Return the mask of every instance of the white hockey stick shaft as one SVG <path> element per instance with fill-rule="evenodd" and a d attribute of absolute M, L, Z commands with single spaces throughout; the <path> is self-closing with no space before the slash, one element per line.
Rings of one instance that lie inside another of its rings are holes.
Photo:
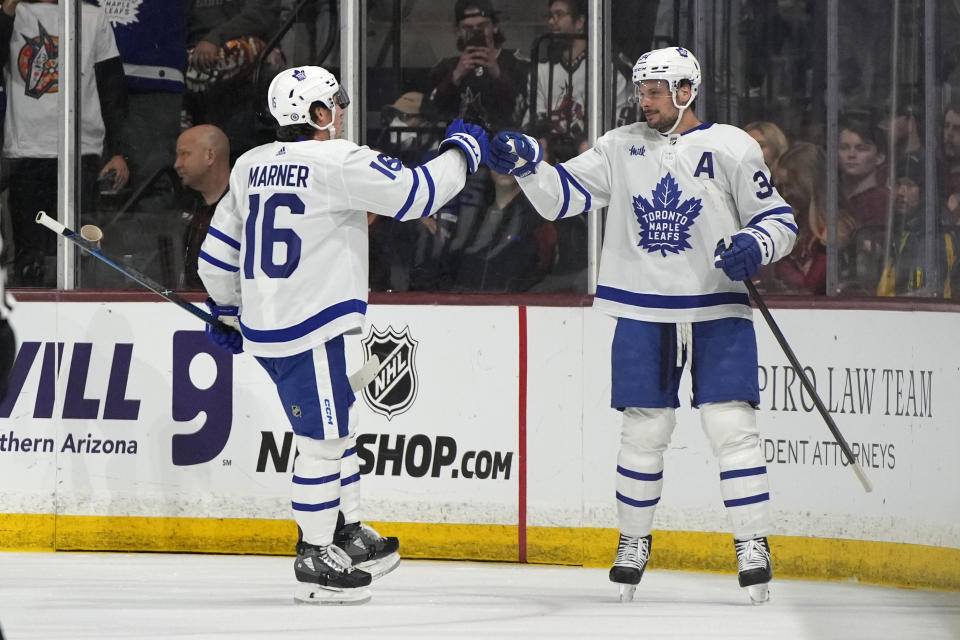
<path fill-rule="evenodd" d="M 60 235 L 77 246 L 84 251 L 141 285 L 180 307 L 188 312 L 221 331 L 229 331 L 230 327 L 203 309 L 198 307 L 175 292 L 165 287 L 133 268 L 119 264 L 114 260 L 102 253 L 99 242 L 103 235 L 101 231 L 92 225 L 85 225 L 83 234 L 78 234 L 41 210 L 36 217 L 36 222 Z"/>
<path fill-rule="evenodd" d="M 355 372 L 349 376 L 349 380 L 351 388 L 354 392 L 358 392 L 372 382 L 379 370 L 380 366 L 379 358 L 375 355 L 373 355 Z"/>

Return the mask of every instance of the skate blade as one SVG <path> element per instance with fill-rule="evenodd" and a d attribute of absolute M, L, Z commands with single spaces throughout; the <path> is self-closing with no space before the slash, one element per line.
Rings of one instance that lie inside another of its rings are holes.
<path fill-rule="evenodd" d="M 633 601 L 637 586 L 630 584 L 621 584 L 619 591 L 619 598 L 620 602 L 629 602 Z"/>
<path fill-rule="evenodd" d="M 367 572 L 371 575 L 371 579 L 375 580 L 389 573 L 395 569 L 400 562 L 401 558 L 398 552 L 395 552 L 378 559 L 366 561 L 355 565 L 357 568 Z"/>
<path fill-rule="evenodd" d="M 297 604 L 331 605 L 359 605 L 370 601 L 372 596 L 371 591 L 365 587 L 349 589 L 339 589 L 324 587 L 318 585 L 302 584 L 295 590 L 294 599 Z"/>
<path fill-rule="evenodd" d="M 769 601 L 769 585 L 765 583 L 761 584 L 753 585 L 746 587 L 752 604 L 756 605 L 763 604 Z"/>

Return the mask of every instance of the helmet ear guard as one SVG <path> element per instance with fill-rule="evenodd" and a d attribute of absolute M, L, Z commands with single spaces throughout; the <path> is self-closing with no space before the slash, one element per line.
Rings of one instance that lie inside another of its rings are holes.
<path fill-rule="evenodd" d="M 332 74 L 322 67 L 312 66 L 306 66 L 283 70 L 272 80 L 267 93 L 269 111 L 280 126 L 307 124 L 319 130 L 327 130 L 333 126 L 332 122 L 324 127 L 317 126 L 313 121 L 310 109 L 312 104 L 319 102 L 332 111 L 337 107 L 345 108 L 351 103 L 346 91 Z"/>

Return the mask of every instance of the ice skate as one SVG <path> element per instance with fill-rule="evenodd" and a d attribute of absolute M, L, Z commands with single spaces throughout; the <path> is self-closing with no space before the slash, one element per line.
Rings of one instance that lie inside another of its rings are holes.
<path fill-rule="evenodd" d="M 772 569 L 769 546 L 766 537 L 742 541 L 734 541 L 737 555 L 738 567 L 738 578 L 740 586 L 747 589 L 752 604 L 763 604 L 769 600 L 769 583 L 772 578 Z"/>
<path fill-rule="evenodd" d="M 300 583 L 295 593 L 295 601 L 303 603 L 349 605 L 365 603 L 371 599 L 369 587 L 372 578 L 369 573 L 353 567 L 348 555 L 336 545 L 318 546 L 300 542 L 297 546 L 297 557 L 294 565 L 296 578 Z"/>
<path fill-rule="evenodd" d="M 399 542 L 396 537 L 384 537 L 371 527 L 359 522 L 344 525 L 342 513 L 334 537 L 334 543 L 342 549 L 349 556 L 354 567 L 370 574 L 373 579 L 379 578 L 396 568 L 400 561 L 400 557 L 398 552 Z"/>
<path fill-rule="evenodd" d="M 626 602 L 632 601 L 650 555 L 652 540 L 652 536 L 630 536 L 620 533 L 617 555 L 609 574 L 609 581 L 620 584 L 620 602 Z"/>

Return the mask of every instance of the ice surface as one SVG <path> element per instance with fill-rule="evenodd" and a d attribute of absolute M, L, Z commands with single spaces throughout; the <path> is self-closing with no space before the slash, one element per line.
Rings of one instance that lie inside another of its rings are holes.
<path fill-rule="evenodd" d="M 6 639 L 181 639 L 420 638 L 692 638 L 807 640 L 851 639 L 960 640 L 960 593 L 901 589 L 857 584 L 776 579 L 771 585 L 771 602 L 754 607 L 734 575 L 647 570 L 632 603 L 620 603 L 617 585 L 608 582 L 605 569 L 532 565 L 404 560 L 395 571 L 374 584 L 372 602 L 350 607 L 295 605 L 292 557 L 101 553 L 0 553 L 0 624 Z"/>

